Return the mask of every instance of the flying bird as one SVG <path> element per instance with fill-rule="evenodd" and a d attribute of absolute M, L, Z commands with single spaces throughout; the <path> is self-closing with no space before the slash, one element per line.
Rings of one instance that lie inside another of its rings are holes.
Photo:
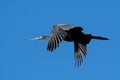
<path fill-rule="evenodd" d="M 34 40 L 39 40 L 46 39 L 50 40 L 48 42 L 47 50 L 50 51 L 52 51 L 56 49 L 59 45 L 60 42 L 62 42 L 62 40 L 69 42 L 73 42 L 74 44 L 74 51 L 75 65 L 77 66 L 81 66 L 81 65 L 83 62 L 83 56 L 86 57 L 87 53 L 87 45 L 90 41 L 92 39 L 105 40 L 109 40 L 109 39 L 104 37 L 98 36 L 94 36 L 90 34 L 87 34 L 82 32 L 83 28 L 81 26 L 77 26 L 66 24 L 55 24 L 54 26 L 53 24 L 53 29 L 51 34 L 48 36 L 41 36 L 31 39 Z"/>

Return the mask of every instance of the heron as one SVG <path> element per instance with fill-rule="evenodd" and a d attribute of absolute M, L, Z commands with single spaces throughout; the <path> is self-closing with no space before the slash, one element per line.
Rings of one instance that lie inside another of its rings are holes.
<path fill-rule="evenodd" d="M 81 31 L 84 29 L 80 26 L 78 26 L 67 24 L 54 24 L 53 27 L 53 29 L 50 35 L 48 36 L 41 36 L 31 39 L 34 40 L 39 40 L 48 39 L 48 41 L 47 50 L 52 52 L 52 51 L 56 49 L 63 40 L 69 42 L 73 42 L 74 44 L 74 51 L 75 65 L 77 66 L 81 66 L 83 62 L 83 57 L 86 57 L 87 53 L 87 45 L 91 40 L 92 39 L 105 40 L 109 40 L 109 39 L 104 37 L 98 36 L 94 36 L 91 34 L 87 34 Z"/>

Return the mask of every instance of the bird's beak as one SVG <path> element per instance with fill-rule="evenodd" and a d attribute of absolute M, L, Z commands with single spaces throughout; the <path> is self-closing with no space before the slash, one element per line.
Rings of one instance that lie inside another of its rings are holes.
<path fill-rule="evenodd" d="M 40 38 L 38 37 L 34 38 L 31 40 L 40 40 Z"/>

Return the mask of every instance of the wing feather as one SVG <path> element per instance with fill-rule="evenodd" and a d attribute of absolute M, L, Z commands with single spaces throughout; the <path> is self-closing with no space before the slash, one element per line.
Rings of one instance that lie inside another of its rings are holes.
<path fill-rule="evenodd" d="M 52 51 L 56 49 L 61 41 L 64 39 L 67 34 L 67 32 L 60 27 L 62 26 L 54 26 L 53 30 L 50 36 L 47 48 L 47 50 Z"/>
<path fill-rule="evenodd" d="M 87 54 L 87 52 L 86 45 L 82 44 L 79 42 L 74 41 L 74 52 L 75 62 L 75 66 L 77 66 L 77 67 L 82 65 L 83 61 L 83 56 L 86 56 Z"/>

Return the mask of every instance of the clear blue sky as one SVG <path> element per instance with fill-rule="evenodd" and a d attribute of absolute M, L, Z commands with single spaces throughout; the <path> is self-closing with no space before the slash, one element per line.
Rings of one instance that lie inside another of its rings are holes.
<path fill-rule="evenodd" d="M 120 4 L 119 0 L 64 0 L 0 0 L 0 80 L 120 80 L 120 35 L 119 37 L 120 31 Z M 73 43 L 68 43 L 63 41 L 60 45 L 53 53 L 46 51 L 47 44 L 47 40 L 37 41 L 32 41 L 31 39 L 40 35 L 49 35 L 52 29 L 52 25 L 57 23 L 61 23 L 68 24 L 79 25 L 83 27 L 85 33 L 90 33 L 94 35 L 100 35 L 111 39 L 108 41 L 104 41 L 92 40 L 90 44 L 87 46 L 88 50 L 88 54 L 84 61 L 84 65 L 78 69 L 74 67 L 74 54 Z"/>

